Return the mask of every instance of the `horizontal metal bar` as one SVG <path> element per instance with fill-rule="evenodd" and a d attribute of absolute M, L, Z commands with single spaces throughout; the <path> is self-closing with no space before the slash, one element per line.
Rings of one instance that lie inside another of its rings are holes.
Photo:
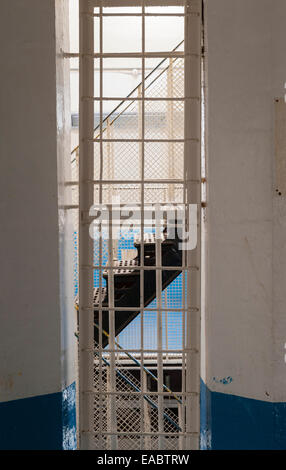
<path fill-rule="evenodd" d="M 171 271 L 188 270 L 192 270 L 199 271 L 199 267 L 197 266 L 160 266 L 161 267 L 147 265 L 149 266 L 140 265 L 136 266 L 120 266 L 110 265 L 112 266 L 94 265 L 89 266 L 85 265 L 80 266 L 84 269 L 101 270 L 114 270 L 123 269 L 146 270 L 158 270 Z"/>
<path fill-rule="evenodd" d="M 94 7 L 105 7 L 103 8 L 112 7 L 142 7 L 142 0 L 120 0 L 120 2 L 117 0 L 89 0 L 89 3 Z M 171 6 L 184 7 L 185 4 L 184 0 L 160 0 L 159 7 Z M 148 7 L 154 7 L 152 6 L 158 7 L 158 0 L 144 0 L 144 4 L 145 8 Z"/>
<path fill-rule="evenodd" d="M 143 353 L 149 353 L 149 354 L 153 353 L 154 355 L 157 353 L 164 353 L 166 354 L 173 353 L 177 355 L 182 354 L 191 353 L 196 354 L 200 351 L 194 348 L 174 349 L 159 349 L 161 350 L 153 349 L 147 349 L 143 348 L 137 349 L 120 349 L 122 350 L 116 349 L 105 349 L 101 348 L 97 347 L 99 348 L 85 348 L 81 350 L 84 351 L 96 353 L 100 352 L 105 354 L 108 355 L 108 354 L 113 352 L 120 353 Z"/>
<path fill-rule="evenodd" d="M 97 137 L 99 138 L 91 139 L 85 139 L 82 141 L 99 142 L 125 142 L 154 143 L 167 142 L 174 143 L 178 142 L 182 143 L 186 142 L 186 139 L 135 139 L 109 139 L 103 138 Z M 187 139 L 190 141 L 194 141 L 199 142 L 199 139 L 195 138 L 191 138 L 193 139 Z"/>
<path fill-rule="evenodd" d="M 143 395 L 158 396 L 158 395 L 167 397 L 168 398 L 172 400 L 176 401 L 174 397 L 173 399 L 168 392 L 162 392 L 158 391 L 154 392 L 148 391 L 120 391 L 98 391 L 96 389 L 92 390 L 86 390 L 81 393 L 86 394 L 94 394 L 98 396 L 108 396 L 113 395 L 124 396 L 131 396 L 133 395 L 139 397 Z M 198 396 L 198 392 L 192 392 L 188 391 L 190 392 L 176 392 L 175 391 L 176 395 L 185 397 L 186 396 Z M 123 371 L 124 373 L 124 368 L 120 369 L 119 369 L 117 365 L 117 370 Z"/>
<path fill-rule="evenodd" d="M 97 179 L 93 180 L 86 180 L 85 183 L 100 184 L 108 184 L 112 185 L 121 184 L 138 184 L 138 185 L 142 183 L 145 184 L 184 184 L 186 180 L 182 179 L 144 179 L 146 180 L 138 179 L 124 179 L 126 180 L 115 179 L 111 180 L 105 179 L 99 180 L 101 179 Z M 65 181 L 65 186 L 69 186 L 78 185 L 78 181 L 67 181 L 66 183 Z M 196 180 L 192 181 L 196 183 L 200 182 L 201 181 Z"/>
<path fill-rule="evenodd" d="M 90 216 L 87 220 L 83 219 L 82 221 L 82 225 L 89 225 L 95 220 L 94 217 Z M 117 224 L 114 223 L 114 228 L 120 227 L 121 223 Z M 201 226 L 199 225 L 201 224 L 197 223 L 197 228 Z M 147 228 L 151 227 L 151 225 L 146 225 Z M 182 243 L 186 241 L 184 240 L 180 240 Z M 137 223 L 138 228 L 139 227 L 139 223 Z M 144 243 L 143 241 L 142 243 Z M 128 222 L 128 219 L 127 220 Z M 98 232 L 99 234 L 99 231 Z"/>
<path fill-rule="evenodd" d="M 59 209 L 68 210 L 75 210 L 79 208 L 79 205 L 61 205 L 60 204 Z M 202 201 L 201 204 L 202 208 L 206 207 L 206 202 Z M 175 204 L 175 202 L 170 202 L 173 204 Z M 104 205 L 106 205 L 105 202 Z"/>
<path fill-rule="evenodd" d="M 100 179 L 91 180 L 89 181 L 98 184 L 113 184 L 111 185 L 118 184 L 135 184 L 133 183 L 142 184 L 184 184 L 186 180 L 182 179 L 174 179 L 176 178 L 168 179 L 157 179 L 153 178 L 155 179 L 140 179 L 136 180 L 136 179 L 131 180 L 125 179 L 127 180 L 98 180 Z M 193 182 L 199 182 L 197 181 L 193 180 L 195 181 Z"/>
<path fill-rule="evenodd" d="M 101 13 L 103 14 L 97 13 L 92 14 L 86 13 L 81 14 L 97 18 L 101 17 L 143 17 L 141 16 L 148 17 L 162 17 L 160 16 L 167 17 L 183 17 L 186 15 L 183 13 L 149 13 L 145 12 L 145 13 L 140 12 L 134 13 L 126 13 L 122 12 L 124 13 Z M 193 11 L 193 16 L 198 16 L 198 14 L 194 12 Z"/>
<path fill-rule="evenodd" d="M 63 52 L 64 58 L 80 58 L 80 57 L 93 59 L 102 58 L 143 58 L 182 58 L 186 57 L 186 53 L 179 51 L 159 51 L 157 52 L 144 52 L 146 53 L 138 52 L 132 52 L 126 53 L 128 52 L 110 53 L 96 53 L 92 54 L 86 53 L 81 54 L 79 53 L 69 53 Z M 197 54 L 187 54 L 193 56 L 200 56 Z"/>
<path fill-rule="evenodd" d="M 123 67 L 125 66 L 117 67 L 106 67 L 103 63 L 103 67 L 102 69 L 103 73 L 106 72 L 133 72 L 135 67 Z M 73 72 L 79 72 L 79 67 L 75 65 L 71 66 L 69 70 Z M 94 71 L 99 72 L 101 72 L 101 70 L 95 63 L 94 70 Z M 145 71 L 152 71 L 153 73 L 154 68 L 150 67 L 145 67 Z M 166 70 L 163 68 L 158 66 L 157 70 L 164 72 Z M 142 70 L 142 69 L 137 67 L 138 72 Z M 132 92 L 129 94 L 132 95 Z M 123 97 L 126 98 L 128 97 Z"/>
<path fill-rule="evenodd" d="M 176 436 L 174 437 L 180 436 L 195 435 L 199 435 L 199 432 L 164 432 L 150 432 L 132 431 L 128 432 L 118 431 L 111 431 L 113 432 L 102 431 L 100 432 L 85 430 L 80 431 L 85 434 L 90 434 L 96 436 L 101 436 L 116 435 L 129 436 L 129 435 L 141 437 L 139 436 Z"/>
<path fill-rule="evenodd" d="M 168 353 L 164 353 L 163 357 L 164 363 L 164 370 L 169 370 L 174 368 L 177 370 L 182 370 L 182 357 L 183 353 L 169 353 L 168 349 Z M 144 362 L 149 364 L 149 369 L 157 371 L 157 353 L 153 353 L 143 354 Z M 138 370 L 138 367 L 134 366 L 131 360 L 124 358 L 122 354 L 117 349 L 116 356 L 121 359 L 116 359 L 116 364 L 118 367 L 118 361 L 120 361 L 121 366 L 124 365 L 130 370 Z M 106 350 L 101 349 L 96 351 L 88 350 L 88 352 L 92 353 L 97 356 L 101 355 L 103 358 L 106 353 Z M 141 353 L 133 353 L 135 357 L 141 358 Z M 94 360 L 94 365 L 97 367 L 99 364 L 99 360 Z M 152 361 L 151 365 L 148 363 Z M 171 361 L 169 360 L 171 355 Z"/>
<path fill-rule="evenodd" d="M 82 307 L 81 310 L 86 311 L 121 311 L 140 312 L 145 311 L 156 312 L 161 311 L 166 312 L 187 312 L 194 311 L 199 312 L 199 310 L 197 307 L 187 308 L 175 308 L 171 307 L 161 308 L 152 308 L 144 307 L 146 308 L 138 307 L 103 307 L 105 306 L 99 307 L 94 306 L 92 307 Z"/>
<path fill-rule="evenodd" d="M 182 184 L 187 183 L 200 184 L 204 182 L 200 181 L 201 180 L 177 179 L 138 179 L 127 180 L 129 179 L 122 180 L 116 179 L 112 180 L 104 179 L 100 180 L 99 178 L 94 180 L 85 180 L 84 183 L 97 184 L 115 185 L 124 184 L 138 184 L 136 185 L 145 184 Z M 63 184 L 66 186 L 75 186 L 79 184 L 79 182 L 75 180 L 73 181 L 67 181 Z M 172 204 L 184 204 L 180 203 L 172 202 Z M 108 205 L 108 202 L 103 204 Z M 140 202 L 135 204 L 141 204 Z M 168 204 L 167 202 L 163 204 Z"/>
<path fill-rule="evenodd" d="M 79 205 L 59 205 L 58 208 L 61 209 L 65 210 L 78 209 L 79 207 Z"/>
<path fill-rule="evenodd" d="M 98 97 L 84 96 L 86 97 L 82 97 L 82 100 L 104 101 L 120 101 L 124 102 L 131 101 L 131 102 L 136 101 L 146 101 L 167 102 L 174 102 L 178 101 L 195 100 L 199 102 L 200 98 L 195 96 L 193 97 L 139 97 L 128 97 L 124 98 L 120 97 L 101 97 L 103 98 Z"/>

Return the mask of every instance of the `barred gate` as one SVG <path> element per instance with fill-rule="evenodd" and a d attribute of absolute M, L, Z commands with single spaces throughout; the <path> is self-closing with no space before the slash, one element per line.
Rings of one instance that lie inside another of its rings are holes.
<path fill-rule="evenodd" d="M 79 207 L 79 216 L 75 222 L 80 226 L 75 239 L 76 265 L 75 280 L 80 289 L 76 304 L 79 312 L 79 379 L 80 447 L 91 449 L 192 449 L 198 447 L 199 432 L 200 324 L 200 127 L 200 40 L 201 6 L 198 0 L 160 2 L 160 7 L 177 6 L 175 12 L 151 7 L 159 2 L 145 1 L 134 1 L 128 16 L 141 17 L 142 47 L 140 53 L 105 53 L 103 46 L 103 19 L 111 15 L 123 19 L 127 13 L 121 8 L 131 3 L 122 1 L 116 11 L 112 1 L 80 0 L 80 128 L 79 145 L 72 153 L 72 179 L 73 205 Z M 143 209 L 152 203 L 162 205 L 170 204 L 184 211 L 186 227 L 190 226 L 188 204 L 197 204 L 196 222 L 198 226 L 197 244 L 195 249 L 180 249 L 178 243 L 172 242 L 162 219 L 159 227 L 147 222 Z M 134 57 L 141 59 L 142 82 L 126 97 L 111 98 L 103 95 L 103 60 L 107 58 Z M 149 52 L 145 50 L 145 19 L 152 16 L 162 17 L 171 15 L 183 17 L 182 42 L 169 51 Z M 93 240 L 90 236 L 94 215 L 89 209 L 94 205 L 103 205 L 109 213 L 114 209 L 114 201 L 119 195 L 121 206 L 131 203 L 140 208 L 140 222 L 131 231 L 112 226 L 111 213 L 108 224 L 101 223 L 92 231 L 98 235 Z M 94 60 L 100 60 L 99 94 L 94 91 Z M 147 74 L 144 69 L 147 58 L 161 59 L 153 70 Z M 94 22 L 97 18 L 99 27 L 99 52 L 94 51 Z M 114 101 L 114 110 L 104 117 L 102 103 L 107 100 Z M 99 124 L 94 126 L 94 104 L 99 103 Z M 131 298 L 128 305 L 120 300 L 128 294 Z M 175 390 L 166 381 L 174 380 Z"/>

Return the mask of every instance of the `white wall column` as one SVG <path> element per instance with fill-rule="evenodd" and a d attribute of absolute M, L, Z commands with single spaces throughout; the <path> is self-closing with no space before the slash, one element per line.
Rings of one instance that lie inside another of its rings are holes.
<path fill-rule="evenodd" d="M 65 210 L 58 211 L 58 204 L 68 203 L 68 197 L 62 186 L 69 170 L 69 128 L 70 122 L 67 66 L 60 53 L 60 48 L 68 47 L 68 13 L 66 0 L 2 0 L 0 7 L 0 68 L 1 135 L 0 144 L 1 161 L 0 184 L 1 256 L 1 282 L 0 297 L 1 319 L 0 342 L 0 447 L 6 449 L 33 449 L 75 447 L 74 321 L 72 279 L 73 271 L 69 261 L 72 257 L 72 226 Z"/>
<path fill-rule="evenodd" d="M 208 191 L 207 223 L 206 350 L 206 369 L 202 380 L 207 386 L 209 429 L 203 429 L 203 443 L 214 448 L 285 448 L 286 365 L 284 360 L 286 331 L 286 285 L 286 195 L 277 193 L 275 180 L 274 123 L 275 98 L 283 96 L 286 77 L 285 47 L 286 39 L 286 5 L 284 0 L 206 0 L 207 114 L 207 169 Z"/>

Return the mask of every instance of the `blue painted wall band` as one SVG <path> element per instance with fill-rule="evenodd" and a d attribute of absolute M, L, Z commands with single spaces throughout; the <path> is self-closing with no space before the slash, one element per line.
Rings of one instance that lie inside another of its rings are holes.
<path fill-rule="evenodd" d="M 210 391 L 203 381 L 201 381 L 201 449 L 224 450 L 286 450 L 286 403 L 275 403 L 241 397 L 233 395 Z"/>
<path fill-rule="evenodd" d="M 0 403 L 0 450 L 49 450 L 72 449 L 76 449 L 76 411 L 75 382 L 62 392 L 26 398 Z"/>

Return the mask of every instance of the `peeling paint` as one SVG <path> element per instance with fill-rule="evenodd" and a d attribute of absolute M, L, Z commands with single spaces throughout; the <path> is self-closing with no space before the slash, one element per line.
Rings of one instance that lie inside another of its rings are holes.
<path fill-rule="evenodd" d="M 233 378 L 229 376 L 227 377 L 225 377 L 221 379 L 219 379 L 215 377 L 213 377 L 213 381 L 216 383 L 220 384 L 227 385 L 233 382 Z"/>

